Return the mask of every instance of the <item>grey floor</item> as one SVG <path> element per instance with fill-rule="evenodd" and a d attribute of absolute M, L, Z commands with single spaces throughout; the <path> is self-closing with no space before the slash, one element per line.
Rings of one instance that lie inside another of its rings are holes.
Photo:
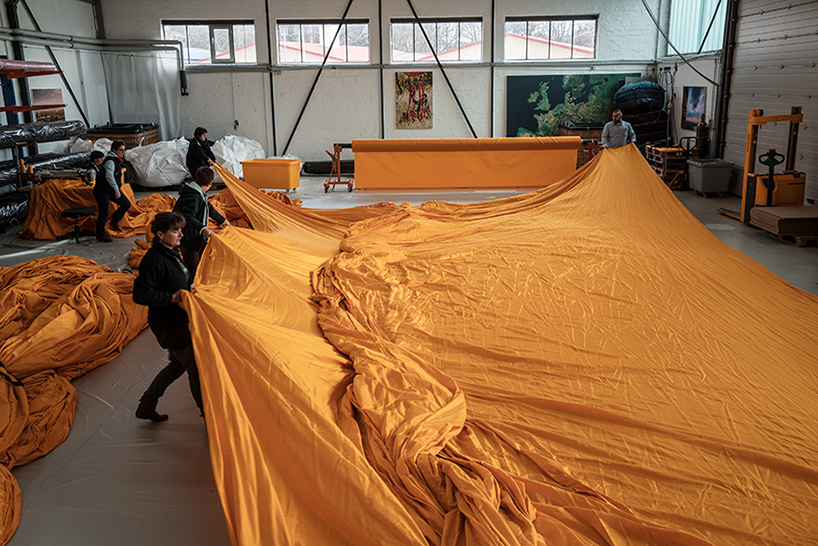
<path fill-rule="evenodd" d="M 150 332 L 145 330 L 127 347 L 119 358 L 74 381 L 78 393 L 77 412 L 72 431 L 66 441 L 47 456 L 12 470 L 22 490 L 22 520 L 9 546 L 60 546 L 174 544 L 206 546 L 227 546 L 229 540 L 211 470 L 206 429 L 191 398 L 185 381 L 177 381 L 163 398 L 159 409 L 172 417 L 168 422 L 152 426 L 133 417 L 138 398 L 167 360 Z M 818 295 L 818 247 L 799 248 L 718 213 L 719 206 L 738 211 L 740 199 L 732 196 L 706 198 L 689 192 L 675 192 L 677 199 L 724 243 L 739 250 L 800 289 Z M 386 201 L 419 204 L 432 199 L 460 203 L 493 200 L 523 192 L 513 191 L 380 193 L 358 191 L 348 192 L 344 186 L 325 194 L 323 186 L 324 177 L 302 177 L 300 187 L 289 194 L 309 208 L 343 208 Z M 78 244 L 71 240 L 40 242 L 18 239 L 13 230 L 0 236 L 0 266 L 6 266 L 53 254 L 82 255 L 114 269 L 125 269 L 127 253 L 133 246 L 133 237 L 102 245 L 87 237 Z"/>

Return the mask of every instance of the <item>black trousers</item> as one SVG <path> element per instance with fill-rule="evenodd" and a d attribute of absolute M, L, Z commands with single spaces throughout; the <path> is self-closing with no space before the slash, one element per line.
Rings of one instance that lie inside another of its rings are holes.
<path fill-rule="evenodd" d="M 161 347 L 168 350 L 170 363 L 159 372 L 145 392 L 159 399 L 171 384 L 182 376 L 187 371 L 191 393 L 198 407 L 203 413 L 203 406 L 199 374 L 195 359 L 189 325 L 185 324 L 184 326 L 170 330 L 162 330 L 151 328 Z"/>
<path fill-rule="evenodd" d="M 201 251 L 197 251 L 185 246 L 181 246 L 181 251 L 184 262 L 190 273 L 190 280 L 194 279 L 196 274 L 201 257 Z M 202 249 L 203 251 L 204 246 L 203 244 Z"/>
<path fill-rule="evenodd" d="M 120 191 L 120 197 L 116 199 L 115 195 L 107 191 L 96 192 L 95 190 L 94 195 L 98 208 L 98 213 L 96 225 L 96 237 L 103 237 L 105 234 L 105 225 L 109 215 L 109 202 L 112 201 L 120 206 L 111 216 L 112 222 L 117 223 L 124 217 L 131 205 L 130 201 L 124 193 Z"/>

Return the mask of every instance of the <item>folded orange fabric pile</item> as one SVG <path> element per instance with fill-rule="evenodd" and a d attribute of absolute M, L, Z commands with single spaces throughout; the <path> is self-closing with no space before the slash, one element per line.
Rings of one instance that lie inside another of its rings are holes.
<path fill-rule="evenodd" d="M 628 544 L 733 545 L 811 542 L 818 534 L 818 369 L 818 298 L 794 288 L 746 256 L 724 245 L 684 209 L 633 146 L 607 150 L 574 174 L 545 189 L 513 198 L 469 205 L 439 203 L 319 211 L 287 207 L 219 170 L 256 230 L 229 229 L 213 238 L 199 267 L 196 292 L 185 296 L 201 371 L 214 472 L 234 545 L 291 543 L 318 545 Z"/>
<path fill-rule="evenodd" d="M 38 240 L 55 240 L 74 231 L 74 222 L 61 216 L 62 211 L 71 208 L 89 207 L 96 210 L 97 206 L 93 193 L 93 188 L 79 179 L 53 179 L 35 187 L 31 190 L 29 202 L 29 211 L 23 227 L 18 233 L 20 237 Z M 172 209 L 175 199 L 170 195 L 152 194 L 137 202 L 130 184 L 124 184 L 121 191 L 133 204 L 120 223 L 121 232 L 108 231 L 112 237 L 127 237 L 144 233 L 153 213 Z M 81 230 L 92 233 L 95 231 L 96 214 L 83 219 L 80 223 Z M 119 207 L 114 204 L 110 204 L 111 214 Z"/>
<path fill-rule="evenodd" d="M 125 346 L 147 325 L 147 309 L 132 302 L 133 275 L 114 273 L 88 259 L 70 256 L 53 256 L 9 267 L 0 267 L 0 544 L 6 544 L 18 526 L 21 507 L 20 490 L 10 471 L 12 467 L 22 465 L 48 453 L 66 438 L 72 426 L 76 405 L 76 392 L 70 381 L 117 357 Z"/>

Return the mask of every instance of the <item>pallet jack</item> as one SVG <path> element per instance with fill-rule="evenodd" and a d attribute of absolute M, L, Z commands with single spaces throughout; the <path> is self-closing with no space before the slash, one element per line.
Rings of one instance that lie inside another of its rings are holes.
<path fill-rule="evenodd" d="M 347 180 L 341 180 L 341 158 L 340 158 L 342 149 L 352 149 L 352 143 L 334 143 L 333 146 L 334 153 L 331 153 L 327 150 L 324 151 L 332 158 L 332 166 L 330 174 L 324 185 L 325 193 L 327 193 L 331 184 L 334 190 L 335 185 L 344 184 L 348 185 L 348 191 L 352 193 L 354 182 L 354 178 L 350 178 Z M 335 174 L 336 180 L 333 181 L 333 177 Z"/>
<path fill-rule="evenodd" d="M 806 178 L 805 173 L 795 171 L 795 160 L 799 125 L 803 120 L 802 107 L 793 107 L 790 115 L 765 116 L 762 109 L 749 109 L 747 139 L 743 177 L 743 185 L 741 211 L 737 212 L 719 208 L 720 213 L 750 225 L 750 210 L 757 206 L 803 206 Z M 789 133 L 786 155 L 781 154 L 772 149 L 759 157 L 759 162 L 770 167 L 767 175 L 754 172 L 756 158 L 758 131 L 759 127 L 768 123 L 789 121 Z M 785 161 L 785 168 L 783 172 L 775 173 L 773 168 Z"/>

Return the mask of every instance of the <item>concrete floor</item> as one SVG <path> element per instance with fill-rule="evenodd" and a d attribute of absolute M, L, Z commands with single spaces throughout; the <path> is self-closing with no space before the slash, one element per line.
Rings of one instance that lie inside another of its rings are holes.
<path fill-rule="evenodd" d="M 12 470 L 22 490 L 23 509 L 20 526 L 8 545 L 17 546 L 116 544 L 122 546 L 153 544 L 196 544 L 200 546 L 227 546 L 229 539 L 211 470 L 206 430 L 183 379 L 174 383 L 162 399 L 159 410 L 172 416 L 168 422 L 152 426 L 133 417 L 138 398 L 167 359 L 147 329 L 128 345 L 118 359 L 74 381 L 78 396 L 77 411 L 73 429 L 66 441 L 46 457 Z M 674 193 L 684 206 L 722 241 L 759 262 L 796 287 L 818 296 L 818 247 L 799 248 L 718 213 L 719 206 L 738 211 L 740 199 L 733 196 L 704 198 L 687 191 Z M 344 186 L 325 194 L 323 186 L 324 177 L 302 177 L 301 186 L 289 194 L 309 208 L 343 208 L 386 201 L 417 204 L 432 200 L 462 203 L 492 200 L 525 192 L 515 191 L 380 193 L 358 191 L 348 192 Z M 52 254 L 81 255 L 119 271 L 127 267 L 126 257 L 133 244 L 133 238 L 102 244 L 87 236 L 79 245 L 70 239 L 54 242 L 43 242 L 19 240 L 12 230 L 0 236 L 0 266 L 7 266 Z"/>

